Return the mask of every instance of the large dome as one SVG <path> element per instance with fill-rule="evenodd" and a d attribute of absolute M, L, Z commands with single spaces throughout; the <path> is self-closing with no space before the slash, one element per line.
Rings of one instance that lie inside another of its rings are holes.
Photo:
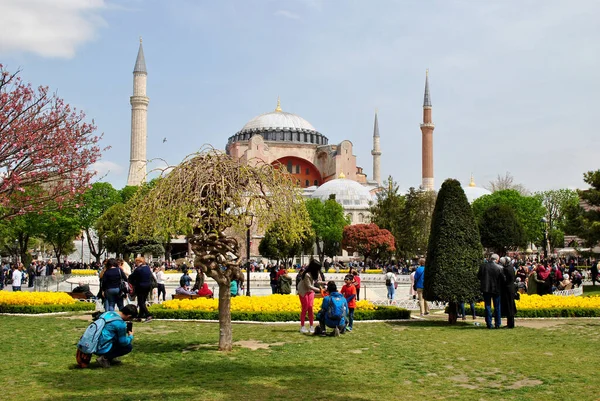
<path fill-rule="evenodd" d="M 330 195 L 335 195 L 336 201 L 342 205 L 345 209 L 351 207 L 358 207 L 362 208 L 369 207 L 371 202 L 374 200 L 368 188 L 353 180 L 343 178 L 339 178 L 327 182 L 320 186 L 311 194 L 311 198 L 316 198 L 325 201 L 329 199 Z"/>
<path fill-rule="evenodd" d="M 471 203 L 472 203 L 477 199 L 482 196 L 491 194 L 491 192 L 485 188 L 477 187 L 474 181 L 472 176 L 468 187 L 464 187 L 463 189 L 466 196 L 470 204 Z"/>
<path fill-rule="evenodd" d="M 309 122 L 297 115 L 281 111 L 275 111 L 262 114 L 254 118 L 244 125 L 241 131 L 256 129 L 260 130 L 265 129 L 282 129 L 286 128 L 296 130 L 303 129 L 312 131 L 316 131 L 314 127 Z"/>

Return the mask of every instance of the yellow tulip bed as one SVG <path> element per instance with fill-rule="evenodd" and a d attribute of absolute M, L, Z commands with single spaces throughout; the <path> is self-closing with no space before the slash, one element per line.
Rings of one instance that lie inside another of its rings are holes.
<path fill-rule="evenodd" d="M 542 296 L 522 294 L 519 301 L 515 301 L 517 310 L 517 317 L 600 317 L 600 296 L 583 297 L 581 296 L 569 296 L 547 295 Z M 482 301 L 476 305 L 477 314 L 483 316 L 484 314 L 484 305 Z"/>
<path fill-rule="evenodd" d="M 72 275 L 83 276 L 93 276 L 98 274 L 98 271 L 94 269 L 73 269 L 71 272 Z"/>
<path fill-rule="evenodd" d="M 65 292 L 18 292 L 0 291 L 0 313 L 41 313 L 85 310 L 91 310 L 95 309 L 95 304 L 91 303 L 77 301 Z"/>
<path fill-rule="evenodd" d="M 285 295 L 276 294 L 268 296 L 252 297 L 239 296 L 231 299 L 231 308 L 232 320 L 277 321 L 298 321 L 301 310 L 299 299 L 297 295 Z M 210 319 L 216 319 L 218 315 L 218 299 L 199 298 L 192 300 L 171 300 L 149 308 L 156 318 Z M 404 309 L 374 306 L 370 301 L 362 300 L 357 302 L 355 313 L 355 320 L 386 319 L 406 319 L 410 317 L 410 312 Z M 322 298 L 315 298 L 313 310 L 318 311 L 322 303 Z"/>

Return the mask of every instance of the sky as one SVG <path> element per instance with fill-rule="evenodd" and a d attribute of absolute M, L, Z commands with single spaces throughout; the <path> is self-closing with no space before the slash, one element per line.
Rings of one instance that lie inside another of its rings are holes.
<path fill-rule="evenodd" d="M 274 110 L 279 95 L 282 109 L 305 118 L 333 144 L 348 138 L 353 144 L 358 165 L 372 178 L 372 142 L 374 114 L 377 109 L 381 139 L 381 177 L 391 176 L 404 189 L 421 185 L 421 130 L 425 70 L 429 70 L 434 130 L 434 169 L 437 188 L 447 178 L 455 178 L 467 185 L 472 174 L 479 187 L 508 172 L 530 191 L 565 188 L 585 188 L 583 172 L 598 169 L 600 137 L 597 132 L 600 85 L 600 3 L 596 0 L 497 0 L 479 1 L 353 0 L 0 0 L 0 64 L 35 86 L 45 85 L 96 122 L 104 146 L 111 146 L 94 166 L 100 178 L 120 189 L 126 184 L 130 149 L 132 74 L 141 35 L 148 73 L 148 155 L 152 167 L 176 164 L 206 143 L 223 150 L 229 138 L 255 116 Z"/>

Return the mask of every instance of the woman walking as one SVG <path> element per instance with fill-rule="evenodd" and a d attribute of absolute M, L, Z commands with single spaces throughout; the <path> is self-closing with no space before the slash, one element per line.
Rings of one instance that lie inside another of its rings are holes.
<path fill-rule="evenodd" d="M 134 262 L 136 267 L 129 278 L 129 282 L 134 286 L 134 290 L 136 295 L 139 309 L 138 317 L 140 320 L 145 318 L 147 322 L 152 319 L 147 308 L 146 302 L 149 294 L 152 288 L 152 272 L 149 266 L 145 262 L 144 257 L 137 257 Z"/>
<path fill-rule="evenodd" d="M 105 269 L 101 276 L 101 280 L 102 296 L 104 300 L 104 305 L 105 311 L 115 311 L 115 304 L 120 311 L 123 307 L 123 299 L 121 295 L 121 281 L 127 280 L 125 273 L 118 267 L 117 260 L 113 258 L 111 258 L 106 261 Z"/>

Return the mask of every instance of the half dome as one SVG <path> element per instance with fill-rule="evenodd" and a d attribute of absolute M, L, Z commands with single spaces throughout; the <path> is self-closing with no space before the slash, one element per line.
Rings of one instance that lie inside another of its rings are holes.
<path fill-rule="evenodd" d="M 463 187 L 463 190 L 468 199 L 469 203 L 473 203 L 476 199 L 485 195 L 490 195 L 491 191 L 481 187 L 477 187 L 474 181 L 472 176 L 468 187 Z"/>
<path fill-rule="evenodd" d="M 359 207 L 361 208 L 370 207 L 373 197 L 368 188 L 353 180 L 343 178 L 339 178 L 327 182 L 320 186 L 311 194 L 311 198 L 316 198 L 325 201 L 329 199 L 331 195 L 335 195 L 335 200 L 345 208 L 352 207 Z"/>

